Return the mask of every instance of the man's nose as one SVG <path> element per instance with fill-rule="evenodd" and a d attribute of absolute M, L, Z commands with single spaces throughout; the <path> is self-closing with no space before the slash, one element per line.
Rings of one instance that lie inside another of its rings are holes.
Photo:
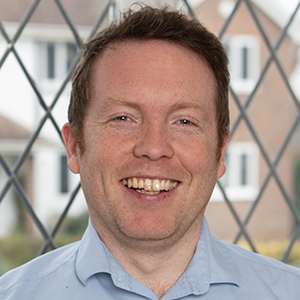
<path fill-rule="evenodd" d="M 156 161 L 163 157 L 170 158 L 174 155 L 174 151 L 172 146 L 170 142 L 171 142 L 166 131 L 167 130 L 164 126 L 162 127 L 156 124 L 157 125 L 149 126 L 144 129 L 134 148 L 133 152 L 136 157 L 148 157 L 151 161 Z"/>

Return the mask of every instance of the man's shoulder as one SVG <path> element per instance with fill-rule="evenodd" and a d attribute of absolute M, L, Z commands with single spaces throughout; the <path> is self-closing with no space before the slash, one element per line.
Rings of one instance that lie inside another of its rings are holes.
<path fill-rule="evenodd" d="M 76 253 L 79 246 L 79 241 L 74 243 L 70 244 L 49 252 L 38 257 L 21 266 L 10 271 L 3 275 L 0 279 L 0 294 L 14 286 L 23 282 L 32 282 L 44 278 L 58 270 L 73 258 Z"/>
<path fill-rule="evenodd" d="M 273 274 L 279 273 L 278 274 L 289 276 L 290 275 L 298 279 L 300 283 L 300 269 L 269 257 L 264 256 L 250 251 L 239 246 L 226 242 L 220 240 L 217 242 L 221 243 L 222 247 L 225 249 L 236 265 L 244 269 L 248 267 L 252 271 L 258 273 L 270 272 Z"/>

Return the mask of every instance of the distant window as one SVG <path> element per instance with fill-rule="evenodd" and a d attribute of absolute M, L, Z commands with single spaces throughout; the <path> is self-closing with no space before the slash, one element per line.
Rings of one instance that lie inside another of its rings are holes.
<path fill-rule="evenodd" d="M 70 68 L 75 57 L 77 53 L 77 49 L 76 44 L 72 43 L 67 43 L 67 70 L 68 72 Z"/>
<path fill-rule="evenodd" d="M 116 2 L 114 2 L 110 5 L 109 10 L 109 20 L 111 21 L 116 19 L 117 15 L 117 6 Z"/>
<path fill-rule="evenodd" d="M 69 191 L 69 171 L 67 163 L 67 156 L 65 155 L 61 155 L 60 158 L 60 177 L 59 175 L 60 181 L 60 192 L 63 193 L 68 193 Z"/>
<path fill-rule="evenodd" d="M 259 44 L 258 40 L 255 36 L 237 35 L 226 39 L 224 46 L 227 52 L 229 60 L 229 66 L 231 78 L 231 84 L 233 88 L 236 93 L 249 94 L 254 87 L 258 78 L 259 72 L 259 63 L 260 59 L 259 54 Z"/>
<path fill-rule="evenodd" d="M 51 79 L 55 78 L 55 49 L 54 44 L 50 43 L 48 44 L 47 44 L 46 48 L 47 54 L 46 52 L 47 58 L 47 62 L 46 66 L 47 70 L 47 78 Z"/>
<path fill-rule="evenodd" d="M 62 79 L 66 76 L 71 64 L 77 53 L 77 46 L 73 43 L 63 43 L 47 42 L 43 42 L 40 47 L 41 51 L 40 50 L 41 56 L 41 79 L 44 80 L 53 81 L 57 79 Z"/>
<path fill-rule="evenodd" d="M 109 8 L 109 21 L 118 20 L 120 16 L 120 10 L 121 12 L 123 5 L 124 7 L 124 1 L 120 0 L 116 0 L 112 2 Z"/>
<path fill-rule="evenodd" d="M 249 142 L 232 142 L 228 147 L 225 158 L 226 172 L 224 176 L 219 180 L 225 189 L 227 195 L 230 199 L 234 201 L 253 200 L 256 196 L 258 191 L 259 163 L 259 152 L 258 148 L 255 143 Z M 220 190 L 217 187 L 213 197 L 215 200 L 219 200 L 222 198 Z"/>

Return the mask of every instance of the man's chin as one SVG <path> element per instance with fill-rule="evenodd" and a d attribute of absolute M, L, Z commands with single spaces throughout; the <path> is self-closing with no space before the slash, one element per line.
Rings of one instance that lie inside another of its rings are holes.
<path fill-rule="evenodd" d="M 136 246 L 140 245 L 142 247 L 156 247 L 167 246 L 168 242 L 174 239 L 178 234 L 179 236 L 179 231 L 174 221 L 166 220 L 159 220 L 159 218 L 154 219 L 150 218 L 146 221 L 144 217 L 144 221 L 135 221 L 130 224 L 122 224 L 119 228 L 121 233 L 128 243 Z"/>

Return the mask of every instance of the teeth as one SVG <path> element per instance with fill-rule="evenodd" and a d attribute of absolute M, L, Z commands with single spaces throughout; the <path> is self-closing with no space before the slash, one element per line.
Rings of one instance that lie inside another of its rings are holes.
<path fill-rule="evenodd" d="M 151 191 L 152 189 L 152 183 L 150 179 L 146 179 L 145 182 L 144 189 L 147 191 Z"/>
<path fill-rule="evenodd" d="M 155 179 L 152 184 L 152 190 L 155 191 L 160 191 L 160 183 L 158 179 Z"/>
<path fill-rule="evenodd" d="M 151 194 L 149 195 L 159 194 L 159 191 L 145 191 L 143 188 L 142 190 L 138 189 L 136 191 L 143 194 Z"/>
<path fill-rule="evenodd" d="M 136 178 L 133 178 L 132 184 L 133 188 L 137 188 L 138 187 L 138 183 Z"/>
<path fill-rule="evenodd" d="M 139 181 L 139 189 L 143 189 L 144 187 L 144 182 L 141 178 Z"/>
<path fill-rule="evenodd" d="M 171 190 L 177 186 L 179 182 L 175 181 L 176 182 L 170 182 L 170 180 L 164 180 L 160 181 L 159 179 L 154 179 L 153 181 L 149 179 L 141 180 L 143 179 L 137 180 L 137 178 L 127 179 L 122 179 L 121 183 L 129 188 L 133 187 L 137 192 L 150 194 L 150 195 L 157 194 L 161 191 L 167 191 Z"/>
<path fill-rule="evenodd" d="M 170 187 L 170 182 L 171 181 L 167 180 L 165 186 L 165 190 L 168 191 Z"/>
<path fill-rule="evenodd" d="M 128 181 L 128 184 L 127 184 L 130 189 L 132 186 L 132 182 L 130 178 Z"/>

